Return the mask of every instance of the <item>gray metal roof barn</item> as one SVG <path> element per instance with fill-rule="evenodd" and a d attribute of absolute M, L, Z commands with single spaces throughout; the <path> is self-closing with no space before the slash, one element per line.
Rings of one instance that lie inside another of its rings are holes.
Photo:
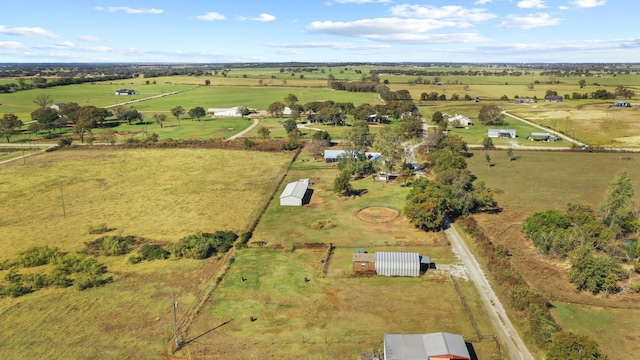
<path fill-rule="evenodd" d="M 309 179 L 307 178 L 305 179 L 300 179 L 299 181 L 288 183 L 280 196 L 280 206 L 303 206 L 303 200 L 309 185 Z"/>
<path fill-rule="evenodd" d="M 385 334 L 384 339 L 384 360 L 425 360 L 430 359 L 447 360 L 470 360 L 470 355 L 463 337 L 460 335 L 443 332 L 438 333 L 420 334 Z"/>
<path fill-rule="evenodd" d="M 420 257 L 418 253 L 412 252 L 375 252 L 376 261 L 375 266 L 377 275 L 394 276 L 411 276 L 415 277 L 419 276 L 420 268 Z"/>

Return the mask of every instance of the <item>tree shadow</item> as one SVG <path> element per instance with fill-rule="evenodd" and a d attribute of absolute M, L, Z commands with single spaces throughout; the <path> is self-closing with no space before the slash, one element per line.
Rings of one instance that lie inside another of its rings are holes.
<path fill-rule="evenodd" d="M 219 328 L 232 322 L 234 320 L 233 318 L 219 325 L 214 327 L 191 339 L 187 340 L 182 344 L 183 346 L 195 341 L 200 338 L 210 333 Z"/>

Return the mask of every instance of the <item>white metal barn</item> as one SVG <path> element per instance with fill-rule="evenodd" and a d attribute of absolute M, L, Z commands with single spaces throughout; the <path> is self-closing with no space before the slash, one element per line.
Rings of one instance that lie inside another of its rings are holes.
<path fill-rule="evenodd" d="M 304 197 L 308 188 L 309 182 L 309 178 L 305 179 L 300 179 L 299 181 L 288 183 L 280 196 L 280 206 L 302 206 Z"/>
<path fill-rule="evenodd" d="M 449 360 L 470 360 L 471 357 L 464 340 L 461 335 L 443 332 L 422 334 L 384 334 L 384 360 L 424 360 L 428 359 Z"/>
<path fill-rule="evenodd" d="M 392 276 L 408 276 L 415 277 L 419 276 L 420 270 L 420 257 L 418 253 L 412 252 L 376 252 L 375 255 L 376 258 L 375 267 L 377 275 Z"/>
<path fill-rule="evenodd" d="M 207 113 L 215 117 L 238 117 L 242 116 L 240 112 L 240 108 L 241 107 L 237 106 L 236 107 L 228 108 L 208 108 Z"/>

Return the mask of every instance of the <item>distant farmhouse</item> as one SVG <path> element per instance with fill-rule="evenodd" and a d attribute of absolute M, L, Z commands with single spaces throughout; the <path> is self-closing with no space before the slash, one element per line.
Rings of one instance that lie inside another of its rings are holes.
<path fill-rule="evenodd" d="M 280 206 L 302 206 L 304 202 L 307 192 L 309 184 L 309 178 L 305 178 L 299 180 L 295 182 L 288 183 L 280 196 Z"/>
<path fill-rule="evenodd" d="M 443 114 L 443 118 L 447 120 L 449 125 L 450 126 L 463 127 L 472 126 L 474 125 L 472 121 L 469 117 L 463 115 L 457 114 L 455 116 L 451 116 L 447 114 Z"/>
<path fill-rule="evenodd" d="M 491 138 L 516 138 L 516 130 L 512 129 L 488 129 L 488 133 L 487 136 Z"/>
<path fill-rule="evenodd" d="M 471 360 L 470 354 L 463 337 L 461 335 L 443 332 L 438 333 L 420 334 L 384 334 L 384 360 Z"/>
<path fill-rule="evenodd" d="M 66 104 L 62 103 L 57 103 L 59 104 L 54 104 L 49 107 L 52 109 L 58 111 L 62 110 L 60 109 Z"/>
<path fill-rule="evenodd" d="M 561 102 L 563 101 L 563 97 L 561 96 L 553 95 L 549 95 L 551 96 L 546 96 L 545 99 L 546 102 Z"/>
<path fill-rule="evenodd" d="M 514 103 L 518 104 L 531 103 L 535 103 L 537 100 L 533 98 L 516 98 L 514 101 Z"/>
<path fill-rule="evenodd" d="M 538 141 L 553 142 L 557 140 L 554 136 L 547 132 L 533 132 L 526 138 L 529 140 L 534 141 Z"/>
<path fill-rule="evenodd" d="M 417 253 L 413 252 L 376 252 L 373 254 L 364 252 L 363 248 L 356 251 L 352 257 L 354 272 L 359 273 L 366 273 L 387 276 L 400 276 L 417 277 L 422 272 L 426 271 L 430 264 L 430 258 L 427 256 L 421 256 Z"/>
<path fill-rule="evenodd" d="M 631 107 L 631 104 L 629 102 L 621 101 L 615 101 L 614 104 L 614 106 L 619 107 Z"/>
<path fill-rule="evenodd" d="M 119 96 L 136 95 L 139 93 L 135 90 L 124 89 L 120 89 L 120 90 L 115 91 L 115 95 Z"/>

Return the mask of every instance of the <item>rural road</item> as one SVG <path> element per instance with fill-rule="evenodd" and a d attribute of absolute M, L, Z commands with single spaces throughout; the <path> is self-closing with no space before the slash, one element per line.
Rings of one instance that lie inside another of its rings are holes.
<path fill-rule="evenodd" d="M 253 118 L 253 123 L 246 129 L 228 138 L 227 140 L 233 140 L 237 138 L 242 136 L 250 131 L 254 128 L 259 124 L 259 120 L 257 118 Z"/>
<path fill-rule="evenodd" d="M 483 302 L 498 332 L 502 342 L 506 344 L 512 359 L 533 360 L 535 359 L 526 347 L 519 334 L 509 319 L 503 306 L 488 282 L 483 271 L 474 256 L 469 250 L 453 225 L 450 225 L 445 231 L 446 236 L 452 245 L 453 251 L 457 254 L 469 273 L 470 278 L 474 283 L 479 292 Z"/>

